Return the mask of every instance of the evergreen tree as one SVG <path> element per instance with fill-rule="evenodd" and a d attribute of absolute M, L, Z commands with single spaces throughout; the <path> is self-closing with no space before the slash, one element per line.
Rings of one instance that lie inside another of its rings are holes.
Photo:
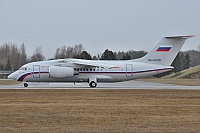
<path fill-rule="evenodd" d="M 93 56 L 92 60 L 100 60 L 95 56 Z"/>
<path fill-rule="evenodd" d="M 190 57 L 188 53 L 186 53 L 183 59 L 183 69 L 188 69 L 190 66 L 190 61 L 191 63 Z"/>
<path fill-rule="evenodd" d="M 113 52 L 108 50 L 107 48 L 102 55 L 101 58 L 101 60 L 116 60 L 116 56 Z"/>
<path fill-rule="evenodd" d="M 131 57 L 127 52 L 124 56 L 123 54 L 122 60 L 130 60 L 130 56 Z"/>
<path fill-rule="evenodd" d="M 174 73 L 179 74 L 182 69 L 183 71 L 183 53 L 179 52 L 173 62 L 172 65 L 174 67 L 173 72 L 176 72 Z"/>
<path fill-rule="evenodd" d="M 86 59 L 91 60 L 92 58 L 90 54 L 88 53 L 86 52 L 88 51 L 84 51 L 78 56 L 77 57 L 77 58 L 82 59 Z"/>
<path fill-rule="evenodd" d="M 188 50 L 190 51 L 185 52 L 189 54 L 191 62 L 190 63 L 190 67 L 194 67 L 195 66 L 200 65 L 200 57 L 199 59 L 200 55 L 200 51 L 194 50 Z"/>
<path fill-rule="evenodd" d="M 128 53 L 131 57 L 131 59 L 135 59 L 140 58 L 146 55 L 148 53 L 144 51 L 136 51 L 130 50 L 132 51 L 128 51 Z"/>
<path fill-rule="evenodd" d="M 180 64 L 179 68 L 180 66 L 180 70 L 181 72 L 184 68 L 184 56 L 183 52 L 180 52 Z"/>

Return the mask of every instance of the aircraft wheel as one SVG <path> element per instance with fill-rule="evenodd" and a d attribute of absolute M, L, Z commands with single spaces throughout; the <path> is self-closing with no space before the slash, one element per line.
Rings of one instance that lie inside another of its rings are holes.
<path fill-rule="evenodd" d="M 24 83 L 24 87 L 28 87 L 28 84 L 26 83 Z"/>
<path fill-rule="evenodd" d="M 89 85 L 91 86 L 89 87 L 95 88 L 97 85 L 97 83 L 93 81 L 91 81 Z"/>

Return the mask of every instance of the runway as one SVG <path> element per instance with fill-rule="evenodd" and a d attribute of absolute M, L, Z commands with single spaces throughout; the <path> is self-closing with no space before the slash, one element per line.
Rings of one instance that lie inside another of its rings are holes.
<path fill-rule="evenodd" d="M 127 81 L 129 82 L 113 83 L 99 83 L 97 88 L 90 88 L 87 83 L 80 83 L 75 85 L 72 83 L 30 83 L 28 88 L 24 88 L 22 83 L 17 85 L 12 85 L 0 86 L 0 98 L 1 96 L 0 105 L 0 119 L 1 123 L 0 130 L 2 132 L 42 132 L 46 133 L 50 131 L 53 132 L 200 132 L 199 122 L 200 116 L 199 108 L 200 110 L 200 86 L 182 86 L 166 84 L 161 84 L 137 81 Z"/>
<path fill-rule="evenodd" d="M 15 85 L 8 85 L 0 86 L 0 89 L 200 89 L 200 86 L 185 86 L 179 85 L 165 84 L 148 82 L 138 81 L 126 81 L 126 82 L 108 83 L 98 83 L 97 87 L 95 88 L 90 88 L 88 84 L 89 83 L 75 83 L 77 84 L 71 83 L 29 83 L 29 85 L 27 88 L 23 87 L 23 83 L 22 83 Z"/>

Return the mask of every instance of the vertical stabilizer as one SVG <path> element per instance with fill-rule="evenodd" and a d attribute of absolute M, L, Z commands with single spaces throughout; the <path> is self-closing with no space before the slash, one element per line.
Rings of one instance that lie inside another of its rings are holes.
<path fill-rule="evenodd" d="M 148 54 L 141 58 L 135 60 L 133 61 L 142 62 L 156 64 L 158 64 L 167 65 L 167 66 L 171 65 L 173 61 L 183 45 L 185 43 L 186 39 L 194 37 L 194 35 L 190 35 L 186 36 L 175 36 L 163 37 L 161 40 Z"/>

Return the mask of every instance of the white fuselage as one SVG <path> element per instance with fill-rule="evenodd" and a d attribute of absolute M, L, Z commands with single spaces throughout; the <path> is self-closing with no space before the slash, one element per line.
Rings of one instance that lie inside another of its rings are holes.
<path fill-rule="evenodd" d="M 63 64 L 62 61 L 65 59 L 58 59 L 60 60 L 55 60 L 36 62 L 29 63 L 23 66 L 18 70 L 9 76 L 9 78 L 17 80 L 23 82 L 88 82 L 89 77 L 90 78 L 96 78 L 98 82 L 117 82 L 130 80 L 138 78 L 145 77 L 165 72 L 170 70 L 174 68 L 170 66 L 159 65 L 155 64 L 144 63 L 129 61 L 112 61 L 92 60 L 93 65 L 94 64 L 104 64 L 104 67 L 87 66 L 79 64 L 75 64 L 72 62 L 77 61 L 85 61 L 90 64 L 91 60 L 71 59 L 66 63 Z M 53 66 L 57 66 L 62 67 L 68 67 L 73 68 L 76 73 L 75 75 L 65 78 L 55 78 L 51 77 L 50 72 L 50 67 Z M 111 67 L 106 67 L 105 64 L 108 66 L 113 66 Z"/>

